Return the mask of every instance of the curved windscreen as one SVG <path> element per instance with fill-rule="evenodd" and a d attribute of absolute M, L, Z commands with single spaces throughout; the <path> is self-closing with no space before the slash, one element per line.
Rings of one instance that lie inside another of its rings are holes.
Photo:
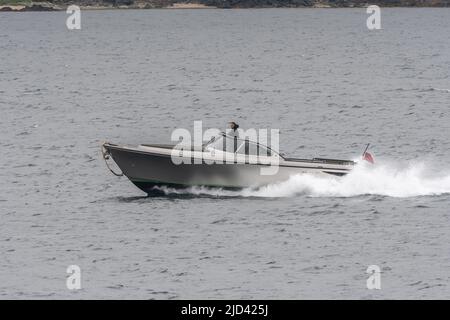
<path fill-rule="evenodd" d="M 251 141 L 247 140 L 244 140 L 240 146 L 237 151 L 238 154 L 248 155 L 261 156 L 271 156 L 273 155 L 270 149 L 267 148 L 261 145 Z"/>
<path fill-rule="evenodd" d="M 205 147 L 225 152 L 234 153 L 245 155 L 262 156 L 272 156 L 276 154 L 271 149 L 247 139 L 246 140 L 240 139 L 236 137 L 224 135 L 221 135 L 211 140 Z"/>
<path fill-rule="evenodd" d="M 236 137 L 224 136 L 220 136 L 208 145 L 208 147 L 217 150 L 225 152 L 234 153 L 238 150 L 240 146 L 240 145 L 244 143 Z"/>

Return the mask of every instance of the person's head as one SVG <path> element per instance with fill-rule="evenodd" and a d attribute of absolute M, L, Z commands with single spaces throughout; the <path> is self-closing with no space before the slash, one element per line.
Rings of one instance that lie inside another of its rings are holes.
<path fill-rule="evenodd" d="M 229 122 L 229 125 L 232 130 L 235 131 L 239 128 L 239 125 L 234 122 Z"/>

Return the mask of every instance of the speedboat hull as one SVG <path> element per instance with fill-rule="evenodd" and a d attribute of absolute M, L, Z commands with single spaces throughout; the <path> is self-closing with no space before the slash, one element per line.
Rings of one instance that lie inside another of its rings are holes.
<path fill-rule="evenodd" d="M 258 163 L 218 163 L 208 164 L 203 161 L 199 163 L 187 163 L 175 164 L 170 153 L 172 146 L 150 145 L 143 147 L 129 147 L 105 143 L 103 147 L 106 154 L 111 156 L 123 173 L 131 182 L 146 193 L 151 193 L 157 186 L 167 186 L 179 188 L 194 186 L 201 186 L 227 188 L 238 188 L 258 187 L 287 180 L 293 175 L 306 173 L 326 175 L 332 174 L 340 176 L 348 173 L 353 166 L 354 162 L 343 160 L 315 159 L 308 160 L 296 159 L 282 159 L 275 174 L 269 175 L 261 175 L 261 168 L 270 165 Z"/>

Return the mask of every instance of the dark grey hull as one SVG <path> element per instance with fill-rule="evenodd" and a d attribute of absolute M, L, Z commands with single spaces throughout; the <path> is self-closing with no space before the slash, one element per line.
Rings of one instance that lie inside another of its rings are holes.
<path fill-rule="evenodd" d="M 261 167 L 269 165 L 244 163 L 224 164 L 183 164 L 175 165 L 172 161 L 170 155 L 154 153 L 108 144 L 102 145 L 120 168 L 125 176 L 139 188 L 145 192 L 152 193 L 156 186 L 168 186 L 178 188 L 185 188 L 191 186 L 201 186 L 227 188 L 235 189 L 239 188 L 256 187 L 288 180 L 290 176 L 303 173 L 309 173 L 343 175 L 349 172 L 348 168 L 338 169 L 335 164 L 328 166 L 324 164 L 311 168 L 311 164 L 305 162 L 302 167 L 302 161 L 295 162 L 291 161 L 281 163 L 276 175 L 261 175 Z"/>

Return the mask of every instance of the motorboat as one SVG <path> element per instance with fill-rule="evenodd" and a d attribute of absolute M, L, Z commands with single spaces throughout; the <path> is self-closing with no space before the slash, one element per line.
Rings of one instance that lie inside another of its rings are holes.
<path fill-rule="evenodd" d="M 145 192 L 150 194 L 164 186 L 179 188 L 195 186 L 215 187 L 228 189 L 255 188 L 288 180 L 293 175 L 306 173 L 311 174 L 343 176 L 350 172 L 357 162 L 350 160 L 345 160 L 318 158 L 308 159 L 289 158 L 262 144 L 248 139 L 244 139 L 222 132 L 203 145 L 194 147 L 184 148 L 177 145 L 149 144 L 143 144 L 135 146 L 127 145 L 119 145 L 106 142 L 102 144 L 102 153 L 108 167 L 115 175 L 125 175 L 132 183 Z M 108 162 L 111 157 L 123 173 L 116 173 Z"/>

